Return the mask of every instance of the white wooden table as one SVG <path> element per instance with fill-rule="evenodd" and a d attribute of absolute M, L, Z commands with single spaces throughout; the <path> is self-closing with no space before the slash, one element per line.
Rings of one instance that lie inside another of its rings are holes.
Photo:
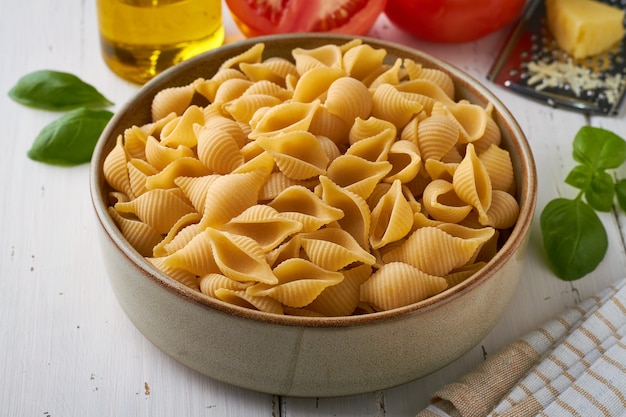
<path fill-rule="evenodd" d="M 562 182 L 574 163 L 571 157 L 572 136 L 585 124 L 604 127 L 626 137 L 625 111 L 616 117 L 590 117 L 532 102 L 491 84 L 484 78 L 505 36 L 506 30 L 469 44 L 440 45 L 421 42 L 394 28 L 383 16 L 369 35 L 410 45 L 453 63 L 491 87 L 517 118 L 529 140 L 536 159 L 539 179 L 538 207 L 519 290 L 498 326 L 470 352 L 445 368 L 419 380 L 385 391 L 340 398 L 311 399 L 274 397 L 233 387 L 202 376 L 169 358 L 150 343 L 131 324 L 115 300 L 104 271 L 95 236 L 96 221 L 91 206 L 88 184 L 89 165 L 61 168 L 31 161 L 25 154 L 42 126 L 57 118 L 59 114 L 26 108 L 11 101 L 6 94 L 22 74 L 41 69 L 54 69 L 74 73 L 95 86 L 119 107 L 134 95 L 139 88 L 116 77 L 100 59 L 94 0 L 23 0 L 3 9 L 0 18 L 0 173 L 2 200 L 0 215 L 0 415 L 54 417 L 83 416 L 262 416 L 266 417 L 333 416 L 413 416 L 427 404 L 429 394 L 473 368 L 488 355 L 544 322 L 549 318 L 624 275 L 626 268 L 626 216 L 620 210 L 600 215 L 611 239 L 606 259 L 594 273 L 572 284 L 558 280 L 547 268 L 542 255 L 538 215 L 548 201 L 557 196 L 573 197 L 576 191 Z M 225 10 L 228 41 L 241 37 Z"/>

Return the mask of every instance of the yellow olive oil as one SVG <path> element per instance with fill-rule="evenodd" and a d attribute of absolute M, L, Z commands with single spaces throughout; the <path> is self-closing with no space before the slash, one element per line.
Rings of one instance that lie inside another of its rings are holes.
<path fill-rule="evenodd" d="M 112 71 L 125 79 L 142 84 L 146 82 L 169 67 L 198 54 L 222 45 L 224 38 L 224 29 L 222 21 L 221 0 L 97 0 L 97 7 L 102 55 L 105 62 Z"/>

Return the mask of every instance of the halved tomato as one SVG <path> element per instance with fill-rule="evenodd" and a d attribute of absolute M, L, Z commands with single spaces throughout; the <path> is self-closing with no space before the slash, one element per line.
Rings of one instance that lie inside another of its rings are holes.
<path fill-rule="evenodd" d="M 527 0 L 388 0 L 386 5 L 385 12 L 390 21 L 401 29 L 427 41 L 444 42 L 463 42 L 477 39 L 504 27 L 518 17 Z"/>
<path fill-rule="evenodd" d="M 246 37 L 252 37 L 282 33 L 305 32 L 328 32 L 352 34 L 357 36 L 366 34 L 373 25 L 383 10 L 387 0 L 225 0 L 235 22 Z"/>

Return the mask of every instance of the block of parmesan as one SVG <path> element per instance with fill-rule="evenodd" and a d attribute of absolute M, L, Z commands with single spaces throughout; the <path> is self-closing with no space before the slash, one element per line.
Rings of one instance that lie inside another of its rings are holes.
<path fill-rule="evenodd" d="M 608 49 L 624 37 L 624 10 L 593 0 L 545 0 L 547 24 L 559 47 L 575 58 L 582 58 L 595 55 Z"/>

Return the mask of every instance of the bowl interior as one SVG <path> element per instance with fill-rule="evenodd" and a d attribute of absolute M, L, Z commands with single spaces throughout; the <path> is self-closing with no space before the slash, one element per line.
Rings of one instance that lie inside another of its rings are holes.
<path fill-rule="evenodd" d="M 473 103 L 485 106 L 491 102 L 494 106 L 493 116 L 502 133 L 502 147 L 510 152 L 516 177 L 517 199 L 520 206 L 519 219 L 499 251 L 480 271 L 461 283 L 423 301 L 396 309 L 363 315 L 342 317 L 314 318 L 275 315 L 228 304 L 190 289 L 166 276 L 148 262 L 128 244 L 107 212 L 108 205 L 107 188 L 103 173 L 103 163 L 106 156 L 114 146 L 117 138 L 127 128 L 133 125 L 141 125 L 151 121 L 151 102 L 156 93 L 165 88 L 186 85 L 200 77 L 209 78 L 216 72 L 224 60 L 247 50 L 255 43 L 261 42 L 265 43 L 265 56 L 276 56 L 290 58 L 293 48 L 313 48 L 331 43 L 344 44 L 354 37 L 339 35 L 299 34 L 269 36 L 236 42 L 198 56 L 169 69 L 142 87 L 138 94 L 116 113 L 103 133 L 94 152 L 91 173 L 91 188 L 93 204 L 98 218 L 106 233 L 124 253 L 153 279 L 192 302 L 232 314 L 257 320 L 289 325 L 308 326 L 347 326 L 368 323 L 430 308 L 460 295 L 469 288 L 478 285 L 497 272 L 508 259 L 513 256 L 524 242 L 530 227 L 535 208 L 536 194 L 536 175 L 534 163 L 530 149 L 522 131 L 511 114 L 495 95 L 476 80 L 455 67 L 419 51 L 392 43 L 364 37 L 363 41 L 376 48 L 384 48 L 387 52 L 386 62 L 392 63 L 398 58 L 408 57 L 427 67 L 441 69 L 453 77 L 457 94 L 456 100 L 466 99 Z"/>

